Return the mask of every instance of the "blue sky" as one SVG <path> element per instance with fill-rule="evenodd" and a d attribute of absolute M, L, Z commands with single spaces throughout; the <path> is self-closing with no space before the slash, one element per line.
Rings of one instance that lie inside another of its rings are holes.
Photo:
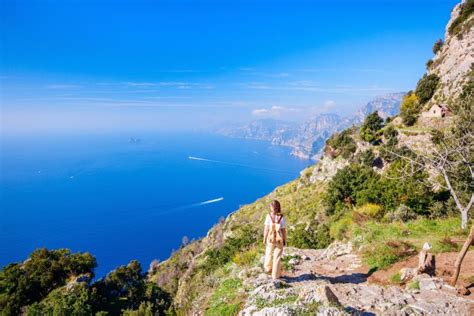
<path fill-rule="evenodd" d="M 297 120 L 328 111 L 348 115 L 375 96 L 412 89 L 425 70 L 425 62 L 432 57 L 431 46 L 439 38 L 443 38 L 450 11 L 457 1 L 383 1 L 130 1 L 17 1 L 5 0 L 0 3 L 1 48 L 1 97 L 4 128 L 13 130 L 112 129 L 120 126 L 162 128 L 204 127 L 228 121 L 240 121 L 263 117 L 271 117 Z"/>

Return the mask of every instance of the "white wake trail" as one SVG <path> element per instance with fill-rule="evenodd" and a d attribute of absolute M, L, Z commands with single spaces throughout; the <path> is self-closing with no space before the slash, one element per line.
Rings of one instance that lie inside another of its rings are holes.
<path fill-rule="evenodd" d="M 191 160 L 207 162 L 221 164 L 233 166 L 237 167 L 250 168 L 250 169 L 263 170 L 281 173 L 292 175 L 294 175 L 294 173 L 289 171 L 275 169 L 262 167 L 255 166 L 237 163 L 222 161 L 203 158 L 192 156 L 188 156 L 188 159 Z"/>
<path fill-rule="evenodd" d="M 219 202 L 225 199 L 222 197 L 219 198 L 213 199 L 198 203 L 194 204 L 197 205 L 203 205 Z"/>
<path fill-rule="evenodd" d="M 188 159 L 192 160 L 203 161 L 211 162 L 224 163 L 219 161 L 213 160 L 202 158 L 191 156 L 189 156 Z"/>

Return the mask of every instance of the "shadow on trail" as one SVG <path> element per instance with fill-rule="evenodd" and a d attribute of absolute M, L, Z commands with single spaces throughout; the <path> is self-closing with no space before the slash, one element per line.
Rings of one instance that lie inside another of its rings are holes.
<path fill-rule="evenodd" d="M 345 310 L 347 312 L 351 314 L 351 315 L 364 316 L 376 316 L 376 314 L 371 312 L 363 311 L 357 309 L 352 307 L 346 307 Z"/>
<path fill-rule="evenodd" d="M 367 278 L 371 275 L 368 273 L 355 273 L 336 276 L 327 276 L 310 273 L 305 273 L 300 275 L 294 276 L 285 276 L 281 278 L 288 283 L 292 283 L 308 281 L 313 280 L 326 280 L 332 284 L 343 283 L 359 284 L 363 283 L 367 281 Z"/>

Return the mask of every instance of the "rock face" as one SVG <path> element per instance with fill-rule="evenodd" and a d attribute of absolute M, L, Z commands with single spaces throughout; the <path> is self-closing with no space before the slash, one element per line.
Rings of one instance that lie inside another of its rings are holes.
<path fill-rule="evenodd" d="M 397 115 L 399 112 L 401 99 L 403 98 L 404 92 L 388 94 L 384 96 L 378 97 L 368 103 L 358 111 L 357 116 L 359 123 L 362 123 L 365 118 L 370 114 L 378 110 L 378 115 L 384 119 Z"/>
<path fill-rule="evenodd" d="M 463 83 L 466 79 L 466 74 L 470 71 L 474 61 L 474 15 L 472 14 L 464 24 L 463 32 L 453 35 L 450 34 L 449 29 L 461 12 L 461 7 L 468 1 L 464 0 L 453 9 L 451 13 L 451 17 L 446 27 L 445 38 L 445 42 L 441 49 L 433 59 L 433 63 L 428 72 L 429 74 L 433 73 L 439 76 L 443 87 L 437 91 L 433 99 L 437 101 L 448 101 L 453 99 L 459 95 Z"/>
<path fill-rule="evenodd" d="M 329 113 L 319 115 L 301 124 L 271 119 L 267 119 L 257 120 L 243 126 L 222 128 L 217 132 L 223 135 L 231 137 L 264 140 L 270 141 L 276 145 L 288 146 L 293 148 L 292 155 L 305 159 L 318 159 L 324 146 L 326 141 L 333 133 L 338 132 L 354 124 L 360 124 L 368 114 L 378 111 L 382 118 L 395 115 L 399 112 L 399 108 L 403 93 L 394 93 L 383 96 L 379 96 L 362 107 L 355 116 L 343 118 L 336 114 Z"/>
<path fill-rule="evenodd" d="M 315 183 L 318 181 L 322 181 L 324 182 L 331 179 L 335 175 L 339 169 L 341 169 L 350 163 L 346 160 L 341 158 L 337 159 L 332 159 L 324 157 L 314 168 L 310 178 L 310 183 Z"/>

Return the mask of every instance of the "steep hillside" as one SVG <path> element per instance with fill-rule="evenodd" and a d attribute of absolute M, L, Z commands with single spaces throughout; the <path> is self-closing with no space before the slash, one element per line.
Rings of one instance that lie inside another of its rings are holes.
<path fill-rule="evenodd" d="M 446 283 L 451 274 L 450 269 L 441 271 L 443 278 L 434 278 L 423 274 L 411 279 L 398 272 L 374 282 L 389 284 L 389 288 L 369 283 L 368 276 L 375 270 L 383 271 L 397 263 L 412 262 L 424 243 L 429 241 L 432 253 L 440 253 L 452 259 L 447 252 L 458 250 L 467 233 L 461 226 L 459 207 L 434 161 L 417 159 L 437 151 L 449 135 L 463 139 L 462 147 L 468 155 L 467 162 L 472 161 L 474 147 L 472 137 L 463 138 L 472 126 L 473 97 L 472 90 L 472 12 L 462 12 L 471 7 L 472 0 L 454 8 L 447 30 L 452 30 L 428 72 L 420 81 L 415 90 L 404 97 L 400 116 L 387 121 L 372 111 L 385 107 L 384 102 L 373 102 L 360 114 L 364 119 L 361 126 L 338 131 L 327 140 L 320 162 L 302 172 L 299 178 L 276 189 L 268 195 L 249 205 L 244 206 L 210 229 L 206 237 L 182 248 L 165 261 L 154 266 L 149 278 L 174 295 L 175 308 L 184 313 L 202 313 L 210 315 L 258 315 L 327 314 L 335 315 L 358 312 L 424 314 L 448 314 L 469 315 L 474 309 L 472 301 L 458 296 L 457 290 Z M 282 204 L 288 223 L 288 247 L 284 260 L 285 278 L 273 283 L 262 271 L 260 260 L 263 252 L 261 233 L 263 220 L 272 199 L 278 199 Z M 464 164 L 446 176 L 453 177 L 459 200 L 463 203 L 473 190 Z M 449 101 L 450 115 L 422 116 L 423 111 L 441 99 Z M 301 132 L 322 131 L 338 118 L 325 117 L 323 121 L 301 127 Z M 461 272 L 461 284 L 468 286 L 474 279 L 474 270 L 469 267 Z M 385 115 L 392 115 L 395 108 L 391 106 Z M 276 128 L 281 138 L 288 134 Z M 276 143 L 283 144 L 289 140 L 277 139 Z"/>
<path fill-rule="evenodd" d="M 435 56 L 429 64 L 428 70 L 428 74 L 436 74 L 440 79 L 440 87 L 433 98 L 433 102 L 449 102 L 456 98 L 462 92 L 462 87 L 467 80 L 466 75 L 470 70 L 474 61 L 474 16 L 472 12 L 474 8 L 473 0 L 464 0 L 452 10 L 450 20 L 446 27 L 445 36 L 445 40 L 440 42 L 439 48 L 434 47 Z"/>

